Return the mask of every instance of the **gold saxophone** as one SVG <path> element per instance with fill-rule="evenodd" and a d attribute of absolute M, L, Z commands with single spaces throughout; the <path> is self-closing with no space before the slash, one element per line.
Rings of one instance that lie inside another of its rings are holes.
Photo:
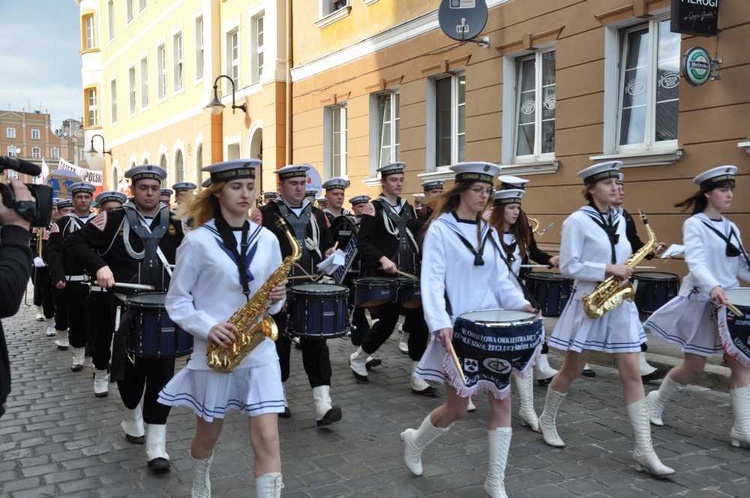
<path fill-rule="evenodd" d="M 39 258 L 42 258 L 43 244 L 43 239 L 44 229 L 42 228 L 38 228 L 37 231 L 37 254 Z"/>
<path fill-rule="evenodd" d="M 246 304 L 236 310 L 228 321 L 237 327 L 239 333 L 234 343 L 230 347 L 225 347 L 212 343 L 207 347 L 207 362 L 209 367 L 220 373 L 231 373 L 267 336 L 275 342 L 278 337 L 278 330 L 274 321 L 267 313 L 269 306 L 269 295 L 272 289 L 285 280 L 294 263 L 300 259 L 302 252 L 297 240 L 287 227 L 283 218 L 279 218 L 277 225 L 283 228 L 292 248 L 292 254 L 286 257 L 281 264 Z"/>
<path fill-rule="evenodd" d="M 582 300 L 585 312 L 587 316 L 593 319 L 601 318 L 606 312 L 614 309 L 624 302 L 625 299 L 632 301 L 635 295 L 635 291 L 631 282 L 627 281 L 623 283 L 618 277 L 611 276 L 598 285 L 594 291 L 583 298 Z M 639 214 L 642 220 L 648 235 L 648 242 L 638 251 L 631 256 L 624 264 L 633 269 L 651 253 L 657 248 L 658 244 L 655 233 L 651 228 L 645 214 L 639 210 Z"/>

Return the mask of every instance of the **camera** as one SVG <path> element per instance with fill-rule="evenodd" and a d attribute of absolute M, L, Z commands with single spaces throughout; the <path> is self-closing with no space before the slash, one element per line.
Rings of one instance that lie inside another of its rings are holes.
<path fill-rule="evenodd" d="M 31 227 L 47 227 L 51 221 L 52 201 L 52 188 L 44 185 L 25 184 L 36 201 L 18 201 L 11 185 L 0 183 L 0 193 L 1 201 L 6 208 L 15 210 L 19 215 L 31 223 Z M 36 165 L 28 161 L 12 157 L 0 156 L 0 173 L 6 169 L 11 169 L 27 175 L 38 176 L 42 170 Z"/>

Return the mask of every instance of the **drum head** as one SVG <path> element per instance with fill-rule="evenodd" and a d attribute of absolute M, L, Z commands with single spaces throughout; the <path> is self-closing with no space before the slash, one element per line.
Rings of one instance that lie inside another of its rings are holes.
<path fill-rule="evenodd" d="M 131 306 L 147 308 L 164 308 L 166 293 L 142 293 L 130 296 L 127 298 L 126 303 Z"/>
<path fill-rule="evenodd" d="M 534 314 L 522 311 L 495 309 L 491 310 L 484 310 L 474 311 L 463 314 L 460 318 L 476 323 L 487 324 L 492 324 L 500 326 L 509 326 L 534 322 L 538 318 Z"/>
<path fill-rule="evenodd" d="M 316 295 L 320 296 L 331 295 L 340 295 L 341 293 L 348 294 L 348 288 L 343 286 L 333 284 L 311 283 L 307 283 L 305 284 L 296 285 L 291 288 L 291 292 L 295 294 L 306 295 Z"/>
<path fill-rule="evenodd" d="M 531 280 L 554 281 L 565 281 L 570 279 L 563 276 L 559 273 L 549 272 L 533 272 L 526 274 L 525 278 Z"/>
<path fill-rule="evenodd" d="M 750 307 L 750 287 L 741 287 L 725 290 L 732 304 L 739 306 L 746 307 Z"/>
<path fill-rule="evenodd" d="M 355 285 L 380 285 L 389 287 L 396 284 L 396 280 L 391 278 L 381 277 L 362 277 L 354 281 Z"/>
<path fill-rule="evenodd" d="M 644 271 L 646 272 L 635 272 L 632 277 L 637 280 L 652 281 L 672 281 L 677 280 L 679 283 L 679 276 L 675 274 L 671 273 L 664 272 Z"/>
<path fill-rule="evenodd" d="M 419 288 L 420 286 L 420 282 L 410 278 L 406 277 L 401 277 L 397 278 L 397 279 L 399 287 L 414 288 Z"/>

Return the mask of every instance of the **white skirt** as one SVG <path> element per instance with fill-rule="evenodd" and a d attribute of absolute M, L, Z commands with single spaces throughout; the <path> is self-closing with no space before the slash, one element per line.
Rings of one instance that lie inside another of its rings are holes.
<path fill-rule="evenodd" d="M 560 350 L 577 352 L 588 351 L 596 351 L 608 353 L 628 353 L 641 352 L 641 344 L 646 342 L 646 336 L 640 321 L 637 308 L 633 302 L 627 301 L 598 319 L 591 319 L 585 313 L 582 300 L 570 298 L 548 341 L 549 346 Z"/>
<path fill-rule="evenodd" d="M 269 413 L 280 413 L 284 412 L 285 400 L 279 364 L 278 360 L 257 367 L 239 368 L 228 374 L 221 373 L 210 370 L 195 370 L 184 368 L 172 378 L 159 394 L 158 402 L 168 406 L 179 406 L 188 407 L 207 422 L 211 422 L 216 418 L 223 419 L 228 410 L 239 411 L 253 417 Z"/>
<path fill-rule="evenodd" d="M 655 336 L 667 341 L 681 346 L 684 352 L 706 357 L 723 352 L 722 342 L 718 332 L 718 327 L 712 316 L 713 304 L 709 301 L 702 301 L 682 296 L 677 296 L 660 308 L 644 323 L 644 327 Z"/>

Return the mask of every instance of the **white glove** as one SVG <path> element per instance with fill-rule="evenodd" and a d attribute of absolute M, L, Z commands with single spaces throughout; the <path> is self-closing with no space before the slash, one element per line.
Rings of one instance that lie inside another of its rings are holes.
<path fill-rule="evenodd" d="M 33 259 L 33 263 L 34 267 L 39 268 L 46 266 L 44 262 L 41 257 L 38 256 Z"/>

